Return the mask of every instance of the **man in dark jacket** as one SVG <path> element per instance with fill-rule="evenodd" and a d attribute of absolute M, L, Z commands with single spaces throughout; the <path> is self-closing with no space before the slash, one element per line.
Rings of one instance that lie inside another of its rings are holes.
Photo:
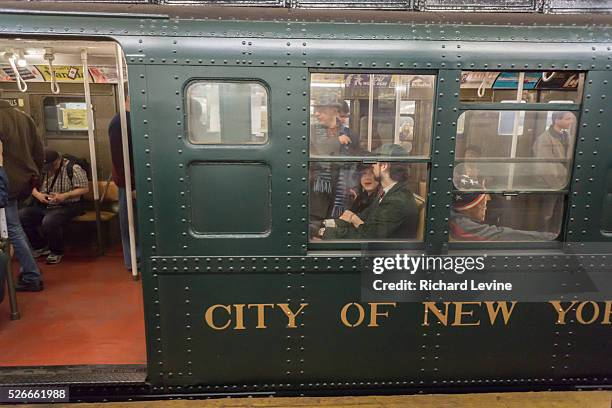
<path fill-rule="evenodd" d="M 114 117 L 109 125 L 108 132 L 111 151 L 112 167 L 112 172 L 113 180 L 118 187 L 119 193 L 119 214 L 120 228 L 124 258 L 124 263 L 127 270 L 132 270 L 131 250 L 129 236 L 128 207 L 124 163 L 123 144 L 120 115 L 118 112 Z M 124 89 L 127 126 L 127 130 L 129 146 L 128 148 L 130 155 L 130 172 L 132 175 L 131 184 L 131 189 L 134 190 L 134 178 L 132 154 L 131 125 L 130 127 L 130 99 L 125 85 Z M 134 219 L 136 219 L 136 215 L 134 211 Z M 136 206 L 132 206 L 134 210 Z"/>
<path fill-rule="evenodd" d="M 381 196 L 358 215 L 349 210 L 345 211 L 339 219 L 333 220 L 333 223 L 327 223 L 321 234 L 324 240 L 349 239 L 410 239 L 416 237 L 418 221 L 418 210 L 414 196 L 407 186 L 407 168 L 404 163 L 379 161 L 373 164 L 372 167 L 375 179 L 380 182 L 382 189 Z M 388 144 L 381 147 L 377 153 L 380 157 L 406 156 L 405 150 L 398 145 Z"/>
<path fill-rule="evenodd" d="M 3 166 L 2 149 L 2 144 L 0 141 L 0 208 L 5 208 L 8 203 L 8 178 L 5 171 Z M 8 273 L 9 269 L 5 260 L 9 258 L 6 250 L 4 254 L 0 259 L 2 260 L 0 264 L 0 304 L 3 300 L 5 295 L 5 291 L 6 273 Z M 4 247 L 7 248 L 8 244 Z"/>
<path fill-rule="evenodd" d="M 39 179 L 44 160 L 43 144 L 37 133 L 33 119 L 23 112 L 13 107 L 6 101 L 0 100 L 0 140 L 3 144 L 4 164 L 9 183 L 9 200 L 5 210 L 9 237 L 21 266 L 19 279 L 15 290 L 22 291 L 41 291 L 43 287 L 40 271 L 35 261 L 29 246 L 28 240 L 20 223 L 17 203 L 18 199 L 28 197 Z"/>

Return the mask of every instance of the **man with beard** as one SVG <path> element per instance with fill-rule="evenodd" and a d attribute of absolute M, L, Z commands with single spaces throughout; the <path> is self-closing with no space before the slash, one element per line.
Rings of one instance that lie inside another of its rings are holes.
<path fill-rule="evenodd" d="M 373 203 L 357 214 L 349 210 L 344 211 L 339 219 L 327 220 L 320 233 L 324 240 L 351 239 L 365 240 L 363 239 L 410 239 L 416 237 L 418 222 L 418 210 L 414 195 L 407 186 L 408 172 L 406 164 L 388 161 L 378 161 L 372 165 L 372 171 L 375 179 L 380 185 L 381 191 L 378 199 L 374 199 Z M 399 157 L 407 155 L 403 148 L 394 144 L 385 144 L 379 149 L 377 155 L 385 157 Z"/>

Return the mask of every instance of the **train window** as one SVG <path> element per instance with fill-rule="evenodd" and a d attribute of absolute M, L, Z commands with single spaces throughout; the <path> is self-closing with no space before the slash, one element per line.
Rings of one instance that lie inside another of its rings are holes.
<path fill-rule="evenodd" d="M 311 77 L 311 127 L 310 150 L 311 157 L 348 156 L 361 156 L 374 153 L 384 144 L 395 144 L 402 147 L 406 157 L 429 157 L 430 151 L 435 75 L 357 74 L 313 73 Z M 332 129 L 346 133 L 339 143 L 331 137 Z"/>
<path fill-rule="evenodd" d="M 456 138 L 456 155 L 453 179 L 455 190 L 453 197 L 450 224 L 450 238 L 456 241 L 551 241 L 558 237 L 561 229 L 565 204 L 566 190 L 570 175 L 575 139 L 576 116 L 570 111 L 492 111 L 476 110 L 462 113 L 464 127 Z M 513 123 L 510 134 L 500 131 L 499 120 L 502 115 L 509 115 Z"/>
<path fill-rule="evenodd" d="M 424 227 L 427 171 L 427 163 L 377 162 L 368 165 L 361 162 L 345 162 L 318 161 L 310 163 L 310 220 L 309 227 L 311 240 L 333 241 L 338 240 L 409 240 L 422 239 L 422 232 Z"/>
<path fill-rule="evenodd" d="M 435 75 L 424 75 L 312 73 L 311 78 L 311 114 L 309 180 L 310 188 L 309 203 L 310 207 L 309 236 L 311 241 L 332 241 L 345 240 L 368 241 L 401 240 L 422 240 L 425 216 L 425 198 L 427 194 L 427 170 L 430 148 Z"/>
<path fill-rule="evenodd" d="M 516 95 L 520 84 L 522 91 L 519 100 L 528 103 L 580 103 L 584 84 L 584 73 L 573 71 L 522 72 L 463 71 L 461 75 L 460 96 L 461 102 L 485 103 L 505 101 L 509 99 L 517 100 Z M 519 83 L 522 77 L 522 84 Z"/>
<path fill-rule="evenodd" d="M 197 81 L 188 86 L 186 94 L 189 139 L 192 143 L 201 144 L 262 144 L 268 141 L 268 94 L 266 88 L 259 83 L 247 82 L 229 82 Z"/>
<path fill-rule="evenodd" d="M 80 97 L 45 97 L 43 101 L 45 129 L 46 138 L 54 138 L 77 137 L 86 138 L 88 129 L 86 105 L 84 98 Z"/>
<path fill-rule="evenodd" d="M 483 181 L 488 191 L 506 192 L 511 191 L 556 191 L 564 189 L 568 183 L 571 169 L 576 130 L 576 116 L 570 111 L 510 111 L 476 110 L 464 112 L 462 116 L 463 127 L 456 140 L 456 160 L 454 172 L 454 182 L 456 189 L 463 175 L 468 175 Z M 500 125 L 502 119 L 508 123 Z"/>

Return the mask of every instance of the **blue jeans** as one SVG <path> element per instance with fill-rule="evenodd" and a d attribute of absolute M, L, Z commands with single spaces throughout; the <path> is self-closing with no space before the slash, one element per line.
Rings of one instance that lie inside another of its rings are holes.
<path fill-rule="evenodd" d="M 28 283 L 41 281 L 41 273 L 32 254 L 28 240 L 20 222 L 17 200 L 9 200 L 8 204 L 5 208 L 8 232 L 10 241 L 14 248 L 15 252 L 20 264 L 20 280 Z"/>
<path fill-rule="evenodd" d="M 128 209 L 127 204 L 127 198 L 126 189 L 123 187 L 119 187 L 119 217 L 121 236 L 124 259 L 125 266 L 128 270 L 132 270 L 131 253 L 129 235 Z M 135 234 L 136 232 L 136 209 L 133 205 L 134 214 Z M 136 243 L 137 259 L 139 258 L 139 249 Z"/>

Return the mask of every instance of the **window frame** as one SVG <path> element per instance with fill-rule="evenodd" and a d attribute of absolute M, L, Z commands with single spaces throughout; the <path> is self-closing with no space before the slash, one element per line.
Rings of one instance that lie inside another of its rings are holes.
<path fill-rule="evenodd" d="M 571 195 L 571 183 L 573 179 L 573 174 L 576 155 L 577 142 L 579 138 L 579 127 L 576 125 L 575 140 L 572 149 L 572 162 L 567 183 L 564 189 L 549 191 L 536 191 L 532 190 L 526 191 L 519 190 L 504 192 L 494 191 L 485 189 L 469 191 L 505 196 L 524 195 L 530 194 L 549 195 L 562 194 L 564 199 L 564 210 L 562 215 L 561 228 L 558 237 L 552 241 L 528 241 L 529 249 L 561 249 L 566 241 L 566 228 L 568 213 L 568 202 Z M 457 108 L 457 122 L 464 113 L 471 111 L 523 111 L 527 112 L 566 111 L 572 112 L 576 118 L 576 123 L 580 123 L 582 104 L 570 103 L 510 103 L 493 102 L 489 103 L 462 103 Z M 483 250 L 512 249 L 524 248 L 526 241 L 451 241 L 449 231 L 448 242 L 449 250 L 470 250 L 479 249 Z M 465 162 L 465 159 L 454 159 L 452 166 L 453 175 L 456 164 Z M 455 187 L 452 180 L 451 187 L 452 193 L 462 192 Z M 455 137 L 453 151 L 456 146 L 456 135 Z"/>
<path fill-rule="evenodd" d="M 191 79 L 184 84 L 182 94 L 184 95 L 183 102 L 186 142 L 193 146 L 211 148 L 232 148 L 234 147 L 259 148 L 270 145 L 272 116 L 271 109 L 272 105 L 270 96 L 271 92 L 270 86 L 263 80 L 256 78 L 213 77 L 207 78 L 197 77 Z M 268 131 L 264 143 L 198 143 L 193 140 L 191 136 L 190 121 L 190 103 L 189 91 L 192 86 L 203 83 L 219 84 L 230 83 L 235 84 L 239 83 L 244 84 L 253 84 L 260 85 L 264 90 L 266 94 L 267 119 L 268 127 Z"/>
<path fill-rule="evenodd" d="M 429 156 L 398 157 L 387 161 L 408 164 L 426 164 L 426 170 L 427 190 L 425 198 L 423 236 L 421 240 L 373 240 L 369 241 L 347 240 L 311 241 L 308 229 L 310 221 L 310 187 L 307 188 L 308 194 L 307 202 L 308 216 L 306 224 L 306 239 L 308 252 L 350 251 L 381 250 L 422 250 L 426 247 L 427 237 L 428 210 L 430 197 L 429 188 L 431 180 L 431 169 L 434 161 L 433 152 L 435 129 L 435 117 L 437 102 L 437 82 L 439 78 L 439 70 L 406 70 L 402 69 L 384 70 L 369 69 L 365 70 L 351 69 L 309 69 L 308 74 L 308 109 L 311 105 L 312 79 L 313 74 L 350 74 L 373 75 L 409 75 L 432 76 L 432 96 L 431 121 L 428 145 L 429 145 Z M 321 156 L 311 157 L 310 147 L 311 143 L 311 116 L 308 110 L 308 138 L 307 163 L 307 171 L 310 176 L 311 162 L 326 162 L 336 163 L 349 162 L 356 163 L 360 162 L 365 164 L 376 162 L 379 157 L 373 156 Z"/>

